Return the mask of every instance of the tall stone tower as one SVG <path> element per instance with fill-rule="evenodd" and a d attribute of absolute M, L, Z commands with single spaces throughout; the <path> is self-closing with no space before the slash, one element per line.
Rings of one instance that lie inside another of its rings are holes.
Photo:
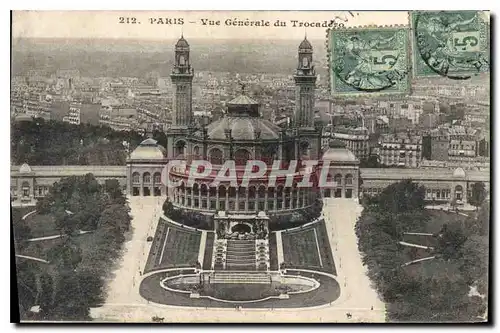
<path fill-rule="evenodd" d="M 296 90 L 294 123 L 296 127 L 314 128 L 314 100 L 316 77 L 315 69 L 312 63 L 313 57 L 313 49 L 306 37 L 300 44 L 298 50 L 298 66 L 294 78 L 296 86 Z"/>
<path fill-rule="evenodd" d="M 314 118 L 315 92 L 317 76 L 314 67 L 312 63 L 313 59 L 313 51 L 312 44 L 305 38 L 300 44 L 298 50 L 298 65 L 294 77 L 296 88 L 295 102 L 294 123 L 293 125 L 295 133 L 295 158 L 301 160 L 310 159 L 317 160 L 321 154 L 321 131 L 315 127 Z"/>
<path fill-rule="evenodd" d="M 189 56 L 190 52 L 189 45 L 182 35 L 175 45 L 175 56 L 174 67 L 170 76 L 174 87 L 173 105 L 172 106 L 173 114 L 172 125 L 179 128 L 188 127 L 193 123 L 192 102 L 192 82 L 194 74 L 194 70 L 191 68 Z"/>
<path fill-rule="evenodd" d="M 187 138 L 194 129 L 194 118 L 192 110 L 192 83 L 194 75 L 194 71 L 190 64 L 190 48 L 188 43 L 182 35 L 175 45 L 175 53 L 174 66 L 170 75 L 174 91 L 173 95 L 172 112 L 172 125 L 166 131 L 168 145 L 166 147 L 168 159 L 186 159 L 190 154 L 191 148 L 189 145 Z"/>

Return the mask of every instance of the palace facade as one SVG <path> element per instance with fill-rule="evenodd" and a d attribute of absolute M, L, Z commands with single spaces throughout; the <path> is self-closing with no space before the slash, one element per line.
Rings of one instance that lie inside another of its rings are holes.
<path fill-rule="evenodd" d="M 321 144 L 321 129 L 314 126 L 314 105 L 316 81 L 317 77 L 313 63 L 313 48 L 306 38 L 299 44 L 297 67 L 294 74 L 296 89 L 296 104 L 292 126 L 284 129 L 263 118 L 259 103 L 246 94 L 243 85 L 241 94 L 228 102 L 222 118 L 202 127 L 194 126 L 192 107 L 192 82 L 195 70 L 191 67 L 189 43 L 182 37 L 175 46 L 175 63 L 170 76 L 174 87 L 173 110 L 173 124 L 166 134 L 168 142 L 166 147 L 159 146 L 153 139 L 144 140 L 132 153 L 127 161 L 127 193 L 132 196 L 167 195 L 174 206 L 181 209 L 213 214 L 219 211 L 242 215 L 255 216 L 260 212 L 268 214 L 286 214 L 311 206 L 320 194 L 315 187 L 300 187 L 296 185 L 311 171 L 315 179 L 320 168 L 305 170 L 300 161 L 309 160 L 319 161 L 324 157 L 332 161 L 332 173 L 341 174 L 345 179 L 342 189 L 347 197 L 357 198 L 358 159 L 343 147 L 332 147 L 323 155 Z M 263 176 L 251 179 L 248 186 L 240 186 L 248 160 L 260 160 L 266 163 L 268 170 Z M 213 167 L 211 173 L 197 179 L 188 186 L 189 170 L 195 160 L 209 161 Z M 180 183 L 179 187 L 167 188 L 161 184 L 162 170 L 170 160 L 182 160 L 185 164 L 168 170 L 168 179 Z M 216 186 L 210 186 L 227 160 L 234 161 L 234 176 L 236 183 L 231 178 L 221 182 Z M 275 169 L 285 170 L 276 180 L 275 186 L 268 186 L 270 174 L 274 161 L 282 161 L 281 166 L 274 165 Z M 299 161 L 297 168 L 289 163 L 294 160 Z M 286 178 L 294 178 L 291 184 L 286 183 Z"/>

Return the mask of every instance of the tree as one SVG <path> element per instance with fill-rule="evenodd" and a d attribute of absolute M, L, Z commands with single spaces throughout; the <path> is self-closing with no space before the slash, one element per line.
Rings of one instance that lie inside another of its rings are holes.
<path fill-rule="evenodd" d="M 53 216 L 57 227 L 63 236 L 47 251 L 47 258 L 50 263 L 45 271 L 33 274 L 25 269 L 18 280 L 23 298 L 20 308 L 27 309 L 34 305 L 40 305 L 42 310 L 40 316 L 47 320 L 58 320 L 62 319 L 79 320 L 88 319 L 89 307 L 103 303 L 103 279 L 109 272 L 112 262 L 118 255 L 125 238 L 125 234 L 130 228 L 130 210 L 116 180 L 107 181 L 105 186 L 101 186 L 92 174 L 88 174 L 84 176 L 64 178 L 55 183 L 43 204 L 47 213 Z M 79 237 L 84 238 L 86 242 L 77 242 L 73 236 L 75 231 L 82 230 L 94 230 L 94 232 Z M 13 227 L 19 229 L 16 234 L 25 237 L 28 233 L 20 223 Z M 28 311 L 22 316 L 27 319 Z M 38 304 L 32 304 L 36 297 Z"/>
<path fill-rule="evenodd" d="M 448 225 L 444 224 L 441 230 L 437 236 L 437 240 L 436 252 L 441 255 L 444 260 L 455 259 L 463 257 L 463 246 L 467 238 L 463 226 L 457 223 Z"/>
<path fill-rule="evenodd" d="M 15 244 L 17 246 L 21 245 L 23 241 L 27 240 L 27 239 L 31 238 L 31 229 L 28 224 L 26 220 L 20 219 L 17 221 L 12 221 L 13 225 L 13 229 Z"/>
<path fill-rule="evenodd" d="M 125 240 L 124 235 L 125 232 L 129 231 L 130 227 L 130 221 L 129 210 L 122 205 L 116 204 L 112 204 L 103 211 L 98 221 L 98 230 L 103 236 L 106 239 L 112 244 L 116 244 L 116 249 Z"/>
<path fill-rule="evenodd" d="M 162 131 L 156 130 L 154 130 L 152 134 L 153 139 L 157 141 L 158 144 L 164 147 L 167 147 L 168 143 L 166 134 Z"/>
<path fill-rule="evenodd" d="M 49 250 L 48 255 L 49 261 L 54 264 L 59 268 L 63 270 L 67 270 L 74 271 L 82 259 L 82 254 L 81 249 L 73 242 L 72 237 L 64 236 L 62 242 L 58 244 Z"/>
<path fill-rule="evenodd" d="M 172 202 L 167 199 L 164 203 L 162 207 L 163 211 L 165 215 L 166 216 L 172 218 L 172 214 L 174 210 L 174 208 Z"/>
<path fill-rule="evenodd" d="M 36 275 L 37 269 L 34 263 L 25 259 L 24 261 L 18 261 L 16 274 L 18 298 L 20 308 L 25 310 L 25 312 L 29 310 L 32 306 L 36 305 L 35 303 L 37 294 L 36 285 Z"/>
<path fill-rule="evenodd" d="M 422 210 L 425 206 L 425 188 L 422 186 L 415 183 L 410 179 L 406 179 L 396 183 L 392 184 L 384 189 L 379 196 L 378 208 L 379 207 L 381 211 L 392 213 L 409 212 L 415 210 Z"/>
<path fill-rule="evenodd" d="M 37 200 L 36 207 L 36 211 L 40 214 L 47 214 L 50 212 L 51 204 L 51 197 L 49 193 L 48 195 L 44 197 Z"/>
<path fill-rule="evenodd" d="M 380 168 L 381 166 L 379 156 L 375 155 L 370 155 L 369 157 L 360 161 L 360 167 L 363 168 Z"/>
<path fill-rule="evenodd" d="M 124 203 L 125 198 L 124 198 L 121 185 L 117 179 L 107 179 L 105 182 L 105 186 L 104 186 L 106 193 L 108 193 L 112 201 L 118 200 L 122 201 Z"/>
<path fill-rule="evenodd" d="M 48 311 L 51 318 L 62 320 L 84 320 L 89 318 L 89 305 L 81 284 L 80 277 L 72 271 L 64 271 L 59 273 L 59 277 L 54 289 L 54 301 L 52 307 Z"/>
<path fill-rule="evenodd" d="M 482 182 L 477 182 L 472 185 L 471 192 L 471 194 L 468 200 L 471 205 L 476 206 L 477 210 L 482 204 L 486 198 L 487 192 L 486 194 L 485 184 Z"/>

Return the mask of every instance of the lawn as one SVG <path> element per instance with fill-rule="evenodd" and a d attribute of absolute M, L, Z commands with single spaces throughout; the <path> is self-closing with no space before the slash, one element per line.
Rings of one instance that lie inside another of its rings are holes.
<path fill-rule="evenodd" d="M 48 254 L 50 249 L 61 243 L 61 238 L 53 239 L 33 242 L 28 242 L 24 243 L 24 246 L 17 254 L 34 257 L 46 260 L 48 260 Z"/>
<path fill-rule="evenodd" d="M 48 253 L 50 249 L 61 243 L 62 239 L 57 237 L 56 239 L 52 239 L 29 242 L 25 242 L 24 246 L 20 252 L 15 254 L 30 256 L 42 259 L 48 260 Z M 73 237 L 73 242 L 74 240 L 76 246 L 81 249 L 82 253 L 82 258 L 89 258 L 91 253 L 94 253 L 96 248 L 98 245 L 96 242 L 96 238 L 92 232 L 88 234 L 78 235 Z"/>
<path fill-rule="evenodd" d="M 332 253 L 324 221 L 321 221 L 298 231 L 282 232 L 282 242 L 285 262 L 289 268 L 293 267 L 295 268 L 314 269 L 331 273 L 336 274 L 335 266 L 332 257 Z"/>
<path fill-rule="evenodd" d="M 411 232 L 418 232 L 435 234 L 439 232 L 444 224 L 452 225 L 458 223 L 464 223 L 468 218 L 468 217 L 458 214 L 450 212 L 434 210 L 427 210 L 430 218 L 427 224 L 421 230 L 411 230 Z M 435 248 L 437 245 L 437 240 L 434 236 L 416 235 L 403 235 L 401 240 L 406 242 Z M 433 255 L 433 250 L 421 249 L 413 248 L 405 245 L 403 248 L 404 259 L 408 261 L 428 257 Z M 409 266 L 408 270 L 416 270 L 413 266 L 422 267 L 434 267 L 430 263 L 424 262 Z"/>
<path fill-rule="evenodd" d="M 418 232 L 433 233 L 439 232 L 444 224 L 448 224 L 461 223 L 465 222 L 468 218 L 468 217 L 458 214 L 449 212 L 434 210 L 427 210 L 428 214 L 429 214 L 430 218 L 429 222 L 425 225 L 424 230 Z"/>
<path fill-rule="evenodd" d="M 207 232 L 207 234 L 205 246 L 204 259 L 202 264 L 203 268 L 204 269 L 209 270 L 211 269 L 212 259 L 213 246 L 215 238 L 215 236 L 214 232 Z"/>
<path fill-rule="evenodd" d="M 275 232 L 271 232 L 269 236 L 269 246 L 270 266 L 270 270 L 277 270 L 279 269 L 278 264 L 279 266 L 277 255 L 277 243 L 276 234 Z"/>
<path fill-rule="evenodd" d="M 201 237 L 201 233 L 191 232 L 187 232 L 174 227 L 170 227 L 167 240 L 163 251 L 163 255 L 160 259 L 159 266 L 163 268 L 166 267 L 177 267 L 181 265 L 192 267 L 196 264 L 198 257 L 200 243 Z"/>
<path fill-rule="evenodd" d="M 31 231 L 31 237 L 34 238 L 58 235 L 60 234 L 56 227 L 55 220 L 51 214 L 42 215 L 37 213 L 34 213 L 26 218 L 27 225 L 28 225 Z"/>
<path fill-rule="evenodd" d="M 431 247 L 436 247 L 437 243 L 437 242 L 436 238 L 432 236 L 418 235 L 403 235 L 403 239 L 402 240 L 406 242 L 419 245 Z"/>
<path fill-rule="evenodd" d="M 24 215 L 30 212 L 35 210 L 34 207 L 11 207 L 11 219 L 13 223 L 17 223 L 16 222 L 21 220 Z"/>
<path fill-rule="evenodd" d="M 167 222 L 160 218 L 155 235 L 144 271 L 147 272 L 155 269 L 175 267 L 194 267 L 198 259 L 199 248 L 201 239 L 201 232 L 192 231 Z"/>

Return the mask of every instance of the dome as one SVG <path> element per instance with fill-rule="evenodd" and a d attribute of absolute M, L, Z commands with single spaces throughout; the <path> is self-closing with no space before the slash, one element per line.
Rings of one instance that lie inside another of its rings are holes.
<path fill-rule="evenodd" d="M 19 170 L 20 173 L 31 173 L 32 171 L 31 167 L 26 163 L 22 164 Z"/>
<path fill-rule="evenodd" d="M 312 46 L 308 40 L 306 39 L 308 38 L 304 38 L 304 40 L 300 43 L 299 48 L 299 50 L 308 49 L 308 50 L 312 50 Z"/>
<path fill-rule="evenodd" d="M 141 160 L 160 160 L 165 159 L 166 152 L 164 147 L 158 144 L 156 140 L 150 138 L 141 142 L 139 146 L 130 154 L 130 159 Z"/>
<path fill-rule="evenodd" d="M 218 140 L 227 140 L 226 133 L 229 129 L 233 140 L 255 140 L 260 138 L 264 140 L 277 139 L 279 138 L 279 127 L 275 125 L 270 121 L 255 117 L 235 117 L 227 116 L 210 124 L 207 129 L 207 132 L 209 139 Z"/>
<path fill-rule="evenodd" d="M 189 45 L 187 41 L 185 40 L 183 36 L 181 36 L 181 37 L 177 42 L 175 46 L 177 48 L 189 48 Z"/>
<path fill-rule="evenodd" d="M 323 155 L 322 160 L 328 160 L 333 162 L 350 163 L 357 163 L 359 162 L 355 155 L 349 150 L 345 148 L 337 147 L 330 147 Z"/>
<path fill-rule="evenodd" d="M 456 178 L 465 178 L 466 176 L 464 169 L 460 168 L 456 168 L 453 172 L 453 177 Z"/>

